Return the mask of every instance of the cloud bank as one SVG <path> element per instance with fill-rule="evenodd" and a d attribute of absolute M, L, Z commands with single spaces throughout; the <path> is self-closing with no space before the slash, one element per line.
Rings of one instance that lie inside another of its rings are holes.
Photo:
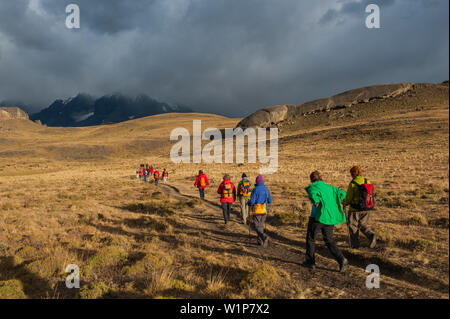
<path fill-rule="evenodd" d="M 113 0 L 15 0 L 0 2 L 0 99 L 19 100 L 39 108 L 45 107 L 57 98 L 65 98 L 81 92 L 99 96 L 116 92 L 131 95 L 143 93 L 165 102 L 188 105 L 199 111 L 242 117 L 266 106 L 281 104 L 295 104 L 367 85 L 405 81 L 418 82 L 437 82 L 449 79 L 449 2 L 445 0 L 386 0 L 382 1 L 350 0 L 333 1 L 265 0 L 138 0 L 131 1 Z M 71 3 L 79 4 L 81 12 L 81 29 L 71 31 L 65 27 L 65 7 Z M 365 6 L 370 3 L 379 4 L 381 11 L 381 29 L 365 29 Z"/>

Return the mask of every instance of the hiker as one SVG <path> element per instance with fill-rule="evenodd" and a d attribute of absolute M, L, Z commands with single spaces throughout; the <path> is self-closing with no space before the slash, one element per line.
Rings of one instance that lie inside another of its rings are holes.
<path fill-rule="evenodd" d="M 244 172 L 242 175 L 242 180 L 239 182 L 238 187 L 238 193 L 237 195 L 240 203 L 242 220 L 244 225 L 247 224 L 247 221 L 249 210 L 248 202 L 250 198 L 253 187 L 252 183 L 247 179 L 247 176 Z"/>
<path fill-rule="evenodd" d="M 259 175 L 255 181 L 255 186 L 251 193 L 250 200 L 248 201 L 248 205 L 253 210 L 251 211 L 253 222 L 254 227 L 257 234 L 257 241 L 260 246 L 268 247 L 269 237 L 264 233 L 265 223 L 269 209 L 268 204 L 272 204 L 272 200 L 270 192 L 264 184 L 264 179 L 262 175 Z"/>
<path fill-rule="evenodd" d="M 225 225 L 227 224 L 230 218 L 231 208 L 236 199 L 236 190 L 234 184 L 231 182 L 229 174 L 225 174 L 223 178 L 223 181 L 219 186 L 217 193 L 221 195 L 220 199 L 221 207 L 222 205 L 223 214 Z"/>
<path fill-rule="evenodd" d="M 340 272 L 344 272 L 348 265 L 348 261 L 344 256 L 338 247 L 333 237 L 333 231 L 335 226 L 346 221 L 344 212 L 341 203 L 345 196 L 345 191 L 330 185 L 324 183 L 320 174 L 317 170 L 310 174 L 311 184 L 305 188 L 312 205 L 312 210 L 307 229 L 306 244 L 306 259 L 303 266 L 313 269 L 315 268 L 315 240 L 320 230 L 327 247 L 340 266 Z"/>
<path fill-rule="evenodd" d="M 362 177 L 362 170 L 357 166 L 355 166 L 350 169 L 350 173 L 352 180 L 348 187 L 347 194 L 343 202 L 344 207 L 349 205 L 348 214 L 348 225 L 350 241 L 350 247 L 356 249 L 360 247 L 359 236 L 359 230 L 370 240 L 369 247 L 373 249 L 376 245 L 377 236 L 369 226 L 369 210 L 373 208 L 373 187 L 370 181 Z"/>
<path fill-rule="evenodd" d="M 155 168 L 153 176 L 155 181 L 155 185 L 158 186 L 158 180 L 159 182 L 160 175 L 159 171 L 156 169 Z"/>
<path fill-rule="evenodd" d="M 139 168 L 137 168 L 136 171 L 136 178 L 139 179 Z"/>
<path fill-rule="evenodd" d="M 206 175 L 207 174 L 204 174 L 202 170 L 199 170 L 199 173 L 197 177 L 196 178 L 194 185 L 196 187 L 199 189 L 200 198 L 204 200 L 205 194 L 205 188 L 210 185 L 210 184 Z"/>
<path fill-rule="evenodd" d="M 154 169 L 153 166 L 150 166 L 149 171 L 150 174 L 153 174 L 154 173 Z"/>
<path fill-rule="evenodd" d="M 163 183 L 166 184 L 168 179 L 168 172 L 165 167 L 163 170 L 162 176 L 163 178 Z"/>
<path fill-rule="evenodd" d="M 142 179 L 144 171 L 143 172 L 143 168 L 140 168 L 138 172 L 139 176 L 139 179 Z"/>
<path fill-rule="evenodd" d="M 147 178 L 148 173 L 146 169 L 144 167 L 143 171 L 143 175 L 144 181 L 145 183 Z"/>

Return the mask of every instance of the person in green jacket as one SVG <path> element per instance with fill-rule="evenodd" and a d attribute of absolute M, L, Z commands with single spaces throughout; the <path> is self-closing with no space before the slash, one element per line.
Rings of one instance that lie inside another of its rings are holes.
<path fill-rule="evenodd" d="M 250 182 L 245 173 L 243 173 L 242 176 L 242 180 L 239 182 L 237 190 L 237 196 L 240 202 L 242 219 L 244 225 L 247 224 L 247 220 L 249 215 L 249 209 L 248 202 L 250 198 L 252 190 L 253 190 L 253 184 Z"/>
<path fill-rule="evenodd" d="M 369 247 L 371 248 L 375 248 L 377 237 L 369 225 L 369 211 L 361 211 L 357 208 L 359 199 L 359 189 L 356 184 L 360 185 L 365 183 L 371 184 L 370 180 L 363 178 L 361 169 L 357 166 L 355 166 L 350 169 L 350 173 L 352 180 L 348 187 L 347 194 L 343 202 L 343 206 L 349 206 L 348 213 L 348 225 L 350 240 L 350 247 L 356 249 L 360 247 L 359 234 L 359 230 L 370 240 Z"/>
<path fill-rule="evenodd" d="M 346 222 L 345 214 L 341 204 L 346 195 L 345 191 L 330 185 L 324 183 L 319 171 L 313 171 L 310 176 L 311 184 L 305 188 L 312 205 L 312 210 L 307 229 L 306 248 L 306 259 L 303 266 L 313 269 L 315 268 L 315 240 L 319 231 L 321 231 L 325 242 L 328 248 L 340 266 L 340 272 L 344 272 L 348 265 L 348 261 L 344 256 L 338 247 L 333 237 L 333 230 L 336 225 Z"/>

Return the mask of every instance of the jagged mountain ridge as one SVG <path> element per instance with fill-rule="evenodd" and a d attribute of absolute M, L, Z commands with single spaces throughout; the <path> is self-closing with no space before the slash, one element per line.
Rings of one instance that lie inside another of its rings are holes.
<path fill-rule="evenodd" d="M 89 126 L 110 123 L 116 123 L 138 118 L 154 115 L 173 112 L 188 113 L 193 111 L 189 108 L 184 106 L 172 105 L 158 101 L 148 96 L 143 94 L 133 98 L 120 94 L 115 94 L 103 96 L 97 99 L 87 94 L 78 94 L 77 96 L 64 100 L 59 99 L 55 101 L 48 107 L 30 116 L 30 120 L 39 120 L 44 124 L 51 126 L 73 127 L 74 126 Z"/>

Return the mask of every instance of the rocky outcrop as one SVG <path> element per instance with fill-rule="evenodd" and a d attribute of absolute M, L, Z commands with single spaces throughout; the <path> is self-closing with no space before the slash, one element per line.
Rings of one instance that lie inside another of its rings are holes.
<path fill-rule="evenodd" d="M 28 114 L 19 108 L 17 107 L 0 107 L 0 120 L 10 120 L 14 119 L 29 120 L 29 118 Z"/>
<path fill-rule="evenodd" d="M 411 83 L 398 83 L 396 84 L 388 84 L 365 87 L 345 92 L 328 98 L 324 98 L 298 105 L 279 105 L 259 110 L 241 121 L 237 126 L 244 129 L 250 127 L 260 127 L 265 128 L 275 126 L 279 123 L 287 119 L 295 116 L 341 108 L 349 107 L 356 104 L 368 102 L 375 99 L 384 99 L 400 95 L 412 90 L 414 85 Z"/>

